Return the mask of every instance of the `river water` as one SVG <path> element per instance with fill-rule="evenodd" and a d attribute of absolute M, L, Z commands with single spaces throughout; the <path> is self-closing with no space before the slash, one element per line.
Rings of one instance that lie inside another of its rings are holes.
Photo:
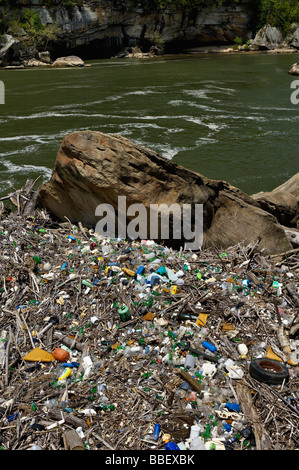
<path fill-rule="evenodd" d="M 298 59 L 295 55 L 279 54 L 243 54 L 181 56 L 150 59 L 115 59 L 91 61 L 91 67 L 76 69 L 50 69 L 0 70 L 0 78 L 5 84 L 5 104 L 0 106 L 0 194 L 5 195 L 14 188 L 19 188 L 30 178 L 42 177 L 41 182 L 50 178 L 59 146 L 64 135 L 73 131 L 88 129 L 120 134 L 138 143 L 157 151 L 162 155 L 210 178 L 225 180 L 250 194 L 260 191 L 269 191 L 285 181 L 298 171 L 299 141 L 298 137 L 299 115 L 299 105 L 291 104 L 291 84 L 296 78 L 287 74 L 289 67 Z"/>

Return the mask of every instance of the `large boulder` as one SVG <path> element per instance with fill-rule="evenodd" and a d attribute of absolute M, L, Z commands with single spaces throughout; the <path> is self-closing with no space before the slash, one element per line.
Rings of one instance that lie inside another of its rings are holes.
<path fill-rule="evenodd" d="M 21 44 L 19 40 L 11 36 L 11 35 L 6 34 L 1 38 L 0 49 L 0 67 L 4 67 L 11 64 L 11 62 L 20 60 L 19 59 L 19 54 L 20 46 Z"/>
<path fill-rule="evenodd" d="M 203 209 L 203 247 L 227 248 L 238 243 L 250 244 L 259 242 L 258 247 L 268 253 L 279 253 L 292 248 L 291 243 L 287 240 L 284 230 L 275 217 L 262 209 L 258 202 L 238 189 L 223 181 L 212 180 L 185 168 L 147 148 L 138 145 L 119 135 L 111 135 L 87 130 L 66 135 L 60 146 L 50 181 L 39 187 L 38 204 L 60 220 L 67 218 L 73 223 L 81 223 L 87 227 L 96 227 L 99 218 L 96 214 L 96 207 L 102 204 L 110 204 L 117 213 L 119 196 L 126 197 L 127 207 L 135 203 L 142 204 L 148 209 L 154 204 L 178 205 L 189 204 L 194 208 L 194 204 L 201 204 Z M 166 244 L 176 247 L 184 244 L 184 238 L 177 240 L 165 240 Z M 146 238 L 152 238 L 148 232 Z"/>
<path fill-rule="evenodd" d="M 252 45 L 257 47 L 260 49 L 271 50 L 279 48 L 283 45 L 283 37 L 281 31 L 277 28 L 273 26 L 269 25 L 265 25 L 257 32 L 255 38 L 251 42 Z"/>

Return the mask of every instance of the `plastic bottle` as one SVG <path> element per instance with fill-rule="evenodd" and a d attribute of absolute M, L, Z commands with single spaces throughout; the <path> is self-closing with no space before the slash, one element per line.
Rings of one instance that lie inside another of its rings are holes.
<path fill-rule="evenodd" d="M 68 367 L 66 367 L 58 378 L 58 381 L 65 381 L 68 377 L 72 376 L 72 369 Z"/>
<path fill-rule="evenodd" d="M 3 367 L 5 363 L 6 352 L 5 351 L 5 341 L 7 337 L 8 332 L 4 330 L 1 332 L 0 341 L 0 366 L 2 366 Z"/>
<path fill-rule="evenodd" d="M 59 407 L 59 400 L 56 398 L 52 398 L 54 399 L 47 399 L 44 405 L 45 405 L 46 408 L 49 409 L 57 407 Z"/>
<path fill-rule="evenodd" d="M 195 424 L 196 425 L 191 426 L 189 438 L 192 440 L 198 437 L 199 437 L 199 436 L 201 429 L 199 426 Z"/>
<path fill-rule="evenodd" d="M 39 445 L 35 444 L 34 444 L 28 449 L 26 450 L 42 450 L 42 449 Z"/>
<path fill-rule="evenodd" d="M 185 367 L 188 369 L 193 369 L 195 365 L 195 358 L 196 360 L 195 356 L 191 355 L 192 354 L 187 354 L 185 359 L 184 366 Z"/>
<path fill-rule="evenodd" d="M 160 429 L 160 424 L 155 424 L 153 436 L 153 439 L 157 440 L 159 439 Z"/>
<path fill-rule="evenodd" d="M 190 450 L 207 450 L 204 443 L 202 439 L 198 437 L 195 437 L 191 442 L 190 446 Z"/>
<path fill-rule="evenodd" d="M 217 350 L 217 348 L 212 344 L 206 341 L 204 341 L 203 340 L 202 345 L 205 349 L 207 349 L 212 352 L 218 351 Z"/>

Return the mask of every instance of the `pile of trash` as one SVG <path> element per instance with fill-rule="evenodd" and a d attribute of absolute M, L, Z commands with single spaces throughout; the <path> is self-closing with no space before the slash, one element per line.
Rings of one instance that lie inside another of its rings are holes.
<path fill-rule="evenodd" d="M 264 256 L 252 247 L 235 246 L 225 252 L 213 250 L 195 252 L 172 249 L 149 240 L 137 241 L 105 238 L 79 225 L 55 222 L 43 211 L 26 216 L 13 212 L 1 216 L 0 225 L 0 339 L 0 448 L 4 450 L 173 450 L 293 450 L 299 448 L 298 416 L 299 302 L 299 249 L 280 255 Z"/>

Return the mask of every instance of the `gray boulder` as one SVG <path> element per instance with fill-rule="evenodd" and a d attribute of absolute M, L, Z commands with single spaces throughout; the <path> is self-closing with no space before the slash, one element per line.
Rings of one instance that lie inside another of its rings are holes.
<path fill-rule="evenodd" d="M 258 31 L 255 37 L 251 42 L 251 45 L 261 49 L 276 49 L 282 46 L 283 42 L 283 37 L 281 32 L 278 28 L 268 25 L 266 25 Z"/>
<path fill-rule="evenodd" d="M 21 44 L 19 40 L 10 35 L 7 34 L 3 36 L 2 41 L 0 45 L 0 66 L 3 67 L 7 66 L 11 64 L 11 62 L 18 61 L 19 59 L 19 53 Z"/>

